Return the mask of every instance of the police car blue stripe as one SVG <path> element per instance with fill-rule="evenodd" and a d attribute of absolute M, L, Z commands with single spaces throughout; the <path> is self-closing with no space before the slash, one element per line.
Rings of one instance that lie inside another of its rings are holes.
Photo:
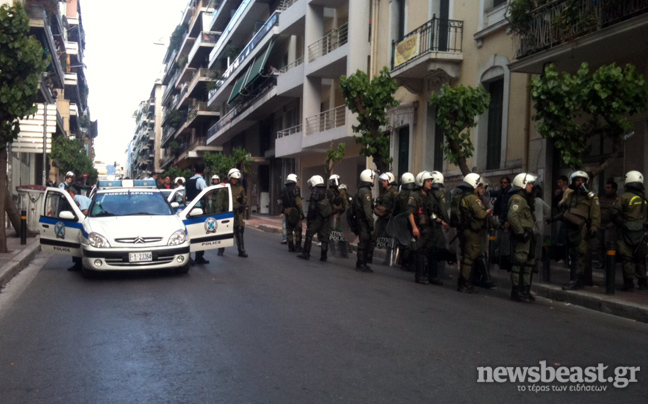
<path fill-rule="evenodd" d="M 225 219 L 229 218 L 233 218 L 234 216 L 233 212 L 228 212 L 221 214 L 217 215 L 213 215 L 200 217 L 184 219 L 183 222 L 185 225 L 189 225 L 202 223 L 206 221 L 208 218 L 212 217 L 217 220 Z"/>
<path fill-rule="evenodd" d="M 84 229 L 83 228 L 82 224 L 77 222 L 63 219 L 49 217 L 41 216 L 39 220 L 39 224 L 40 223 L 55 225 L 59 222 L 63 223 L 65 227 L 80 229 Z"/>

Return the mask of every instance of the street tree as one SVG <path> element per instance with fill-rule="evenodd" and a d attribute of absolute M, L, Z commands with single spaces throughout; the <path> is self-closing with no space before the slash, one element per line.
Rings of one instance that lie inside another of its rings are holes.
<path fill-rule="evenodd" d="M 332 143 L 327 151 L 324 168 L 325 172 L 325 177 L 327 178 L 334 173 L 334 168 L 336 164 L 344 158 L 345 154 L 346 144 L 344 143 L 339 143 L 336 148 L 334 142 L 330 142 Z"/>
<path fill-rule="evenodd" d="M 69 138 L 66 136 L 58 136 L 53 139 L 52 144 L 52 152 L 51 156 L 53 165 L 59 168 L 61 172 L 66 172 L 70 171 L 74 172 L 77 177 L 85 173 L 88 173 L 88 182 L 95 183 L 98 177 L 98 173 L 94 166 L 91 158 L 87 155 L 83 144 L 80 140 L 73 138 Z"/>
<path fill-rule="evenodd" d="M 37 109 L 35 103 L 37 99 L 38 84 L 42 74 L 49 64 L 49 60 L 45 56 L 42 46 L 37 39 L 29 34 L 29 19 L 20 1 L 12 5 L 4 4 L 0 6 L 0 217 L 0 253 L 7 252 L 5 217 L 4 210 L 15 211 L 15 207 L 8 188 L 7 167 L 7 146 L 16 139 L 20 131 L 19 120 L 35 113 Z M 15 230 L 19 232 L 19 227 Z"/>
<path fill-rule="evenodd" d="M 470 129 L 477 125 L 475 118 L 486 111 L 490 103 L 490 96 L 481 85 L 476 88 L 460 85 L 454 88 L 445 83 L 438 94 L 432 92 L 429 104 L 436 105 L 437 124 L 443 132 L 445 139 L 442 147 L 446 159 L 460 168 L 463 176 L 471 172 L 467 164 L 467 159 L 473 156 L 474 146 L 471 140 Z"/>
<path fill-rule="evenodd" d="M 238 168 L 243 175 L 247 174 L 253 161 L 249 153 L 244 148 L 234 148 L 231 154 L 227 155 L 222 152 L 210 153 L 206 153 L 204 157 L 205 166 L 210 175 L 217 174 L 222 179 L 226 179 L 230 169 L 234 168 Z"/>
<path fill-rule="evenodd" d="M 352 127 L 354 133 L 359 133 L 359 136 L 354 136 L 356 143 L 363 146 L 360 151 L 361 155 L 372 157 L 377 169 L 382 173 L 390 170 L 390 166 L 393 160 L 390 156 L 390 136 L 380 128 L 387 125 L 386 108 L 398 106 L 399 102 L 393 97 L 398 87 L 397 82 L 391 78 L 389 69 L 385 66 L 379 74 L 370 80 L 367 74 L 359 70 L 355 73 L 347 77 L 343 75 L 340 79 L 340 85 L 347 107 L 353 112 L 357 114 L 358 124 Z"/>
<path fill-rule="evenodd" d="M 176 178 L 181 177 L 185 179 L 185 183 L 192 175 L 191 170 L 189 169 L 183 169 L 176 167 L 170 167 L 164 172 L 162 177 L 165 178 L 163 177 L 169 176 L 173 182 Z"/>
<path fill-rule="evenodd" d="M 605 139 L 611 141 L 612 149 L 608 157 L 597 166 L 590 168 L 591 176 L 595 177 L 608 167 L 620 154 L 628 132 L 632 126 L 628 118 L 632 115 L 646 111 L 646 105 L 648 98 L 648 86 L 642 74 L 637 73 L 634 66 L 629 64 L 622 68 L 614 64 L 602 66 L 591 75 L 587 63 L 583 63 L 576 74 L 558 73 L 554 64 L 546 67 L 544 74 L 533 78 L 530 87 L 531 97 L 535 104 L 536 115 L 532 118 L 536 121 L 536 128 L 543 137 L 553 140 L 555 148 L 560 151 L 564 164 L 574 169 L 583 168 L 582 158 L 591 138 L 601 136 Z"/>

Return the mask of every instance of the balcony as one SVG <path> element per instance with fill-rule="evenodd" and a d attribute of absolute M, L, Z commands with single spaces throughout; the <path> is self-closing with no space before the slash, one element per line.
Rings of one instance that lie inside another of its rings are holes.
<path fill-rule="evenodd" d="M 236 11 L 231 17 L 226 27 L 223 31 L 213 50 L 211 52 L 209 58 L 209 67 L 212 68 L 216 60 L 217 60 L 232 36 L 234 29 L 238 27 L 246 12 L 252 6 L 254 2 L 250 0 L 244 0 L 239 6 Z M 218 9 L 214 17 L 215 19 L 220 14 Z"/>
<path fill-rule="evenodd" d="M 209 110 L 206 102 L 196 101 L 193 105 L 189 107 L 187 117 L 187 127 L 199 127 L 204 124 L 215 119 L 220 115 L 218 111 Z"/>
<path fill-rule="evenodd" d="M 203 32 L 198 34 L 197 38 L 192 48 L 189 53 L 188 58 L 188 63 L 190 67 L 197 68 L 201 65 L 205 58 L 205 56 L 209 54 L 214 47 L 219 36 L 217 33 L 207 32 Z"/>
<path fill-rule="evenodd" d="M 343 139 L 349 137 L 347 127 L 347 110 L 344 104 L 332 109 L 313 116 L 307 117 L 305 121 L 305 135 L 302 139 L 302 147 L 311 151 L 325 151 L 328 147 L 331 141 Z"/>
<path fill-rule="evenodd" d="M 308 62 L 311 63 L 325 55 L 340 47 L 348 42 L 348 24 L 343 24 L 339 29 L 334 29 L 326 35 L 316 42 L 308 46 Z"/>
<path fill-rule="evenodd" d="M 462 48 L 463 32 L 463 21 L 456 20 L 440 19 L 435 17 L 399 40 L 392 43 L 391 75 L 401 84 L 417 94 L 423 91 L 423 80 L 439 75 L 444 75 L 448 79 L 456 79 L 459 75 L 460 65 L 463 60 Z"/>
<path fill-rule="evenodd" d="M 297 125 L 292 127 L 281 130 L 277 132 L 275 146 L 275 157 L 280 158 L 286 158 L 295 156 L 302 152 L 302 140 L 303 134 L 302 129 L 302 125 Z"/>
<path fill-rule="evenodd" d="M 568 6 L 575 1 L 557 0 L 532 10 L 527 22 L 515 30 L 514 38 L 515 42 L 516 61 L 509 66 L 512 72 L 541 73 L 544 63 L 553 62 L 562 70 L 575 71 L 584 60 L 597 64 L 609 63 L 645 53 L 648 48 L 645 44 L 645 32 L 648 25 L 648 0 L 579 0 L 576 7 Z"/>

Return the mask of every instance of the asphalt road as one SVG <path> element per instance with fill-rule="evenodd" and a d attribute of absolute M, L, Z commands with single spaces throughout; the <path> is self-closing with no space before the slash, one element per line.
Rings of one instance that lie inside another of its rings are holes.
<path fill-rule="evenodd" d="M 0 293 L 0 403 L 401 403 L 606 402 L 645 403 L 648 398 L 648 343 L 648 325 L 542 299 L 532 305 L 511 302 L 495 293 L 461 295 L 449 287 L 415 285 L 412 275 L 393 268 L 374 266 L 375 274 L 353 272 L 354 259 L 335 258 L 325 264 L 317 260 L 301 261 L 279 244 L 278 235 L 246 230 L 249 259 L 238 258 L 233 247 L 222 257 L 208 251 L 209 265 L 193 267 L 187 276 L 166 273 L 133 273 L 111 274 L 88 280 L 65 269 L 72 263 L 69 257 L 42 255 Z M 639 366 L 636 381 L 621 389 L 606 381 L 590 383 L 534 383 L 539 388 L 565 387 L 567 392 L 532 392 L 533 382 L 478 383 L 478 367 L 518 366 L 537 367 L 543 360 L 551 368 L 606 366 L 605 377 L 614 376 L 616 366 Z M 605 392 L 568 392 L 580 386 L 605 388 Z M 319 247 L 313 246 L 313 257 L 319 257 Z"/>

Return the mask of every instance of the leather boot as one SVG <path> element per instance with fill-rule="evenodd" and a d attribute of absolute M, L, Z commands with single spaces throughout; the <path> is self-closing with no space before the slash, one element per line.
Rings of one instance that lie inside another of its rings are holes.
<path fill-rule="evenodd" d="M 632 292 L 634 289 L 634 283 L 632 278 L 624 278 L 624 282 L 622 286 L 618 288 L 621 291 Z"/>
<path fill-rule="evenodd" d="M 308 260 L 310 259 L 310 251 L 312 243 L 307 239 L 304 243 L 304 245 L 301 253 L 297 255 L 298 258 Z"/>
<path fill-rule="evenodd" d="M 426 271 L 424 260 L 422 255 L 417 253 L 415 256 L 415 282 L 420 284 L 427 285 L 429 284 L 429 282 Z"/>
<path fill-rule="evenodd" d="M 301 252 L 303 251 L 302 244 L 302 237 L 301 228 L 300 230 L 295 236 L 295 251 L 297 252 Z"/>
<path fill-rule="evenodd" d="M 331 254 L 331 256 L 335 257 L 336 255 L 335 241 L 333 240 L 329 240 L 329 250 Z M 323 244 L 322 245 L 323 247 Z"/>
<path fill-rule="evenodd" d="M 582 275 L 577 275 L 576 277 L 571 280 L 561 288 L 564 290 L 578 290 L 583 289 L 584 285 L 584 280 Z"/>
<path fill-rule="evenodd" d="M 525 285 L 524 288 L 524 296 L 528 299 L 530 303 L 535 302 L 535 297 L 531 294 L 530 289 L 531 289 L 531 285 Z"/>
<path fill-rule="evenodd" d="M 348 251 L 348 245 L 347 241 L 338 241 L 338 245 L 340 252 L 340 256 L 343 258 L 349 258 Z"/>
<path fill-rule="evenodd" d="M 239 237 L 238 237 L 237 241 L 238 251 L 238 256 L 241 257 L 248 257 L 248 255 L 245 250 L 244 239 L 244 229 L 245 228 L 241 227 L 238 232 Z"/>
<path fill-rule="evenodd" d="M 321 250 L 321 254 L 320 261 L 325 262 L 327 261 L 327 255 L 328 247 L 328 243 L 322 243 Z"/>
<path fill-rule="evenodd" d="M 288 244 L 289 253 L 290 252 L 295 252 L 296 250 L 295 251 L 295 246 L 293 241 L 289 241 Z"/>
<path fill-rule="evenodd" d="M 475 289 L 470 281 L 471 280 L 466 279 L 461 276 L 459 278 L 458 289 L 459 293 L 465 293 L 472 294 L 479 293 Z"/>

